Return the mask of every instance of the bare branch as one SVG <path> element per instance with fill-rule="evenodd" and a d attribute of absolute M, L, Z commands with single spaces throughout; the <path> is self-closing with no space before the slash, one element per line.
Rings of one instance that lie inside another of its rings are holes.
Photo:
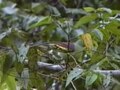
<path fill-rule="evenodd" d="M 61 71 L 65 69 L 65 66 L 61 65 L 56 65 L 47 63 L 41 62 L 37 62 L 39 70 L 40 69 L 45 69 L 55 71 Z"/>
<path fill-rule="evenodd" d="M 38 68 L 41 69 L 45 69 L 55 71 L 60 71 L 65 70 L 65 66 L 63 65 L 56 65 L 42 62 L 38 61 L 37 64 L 38 64 Z M 104 75 L 110 74 L 114 76 L 116 76 L 120 75 L 120 70 L 92 70 L 95 72 L 101 73 L 106 74 Z M 79 69 L 82 70 L 83 72 L 83 69 Z"/>

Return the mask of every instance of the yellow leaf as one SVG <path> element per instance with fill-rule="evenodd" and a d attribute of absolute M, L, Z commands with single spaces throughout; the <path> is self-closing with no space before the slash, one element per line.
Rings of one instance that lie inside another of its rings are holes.
<path fill-rule="evenodd" d="M 88 33 L 82 35 L 82 39 L 86 48 L 86 49 L 91 50 L 93 48 L 93 44 L 91 35 Z"/>

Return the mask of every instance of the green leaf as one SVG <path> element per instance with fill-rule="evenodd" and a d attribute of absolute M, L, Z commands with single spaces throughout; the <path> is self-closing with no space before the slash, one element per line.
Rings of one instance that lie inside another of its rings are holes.
<path fill-rule="evenodd" d="M 103 12 L 104 11 L 108 13 L 112 13 L 112 10 L 108 8 L 98 8 L 97 11 Z"/>
<path fill-rule="evenodd" d="M 72 72 L 71 70 L 68 76 L 67 75 L 66 86 L 67 87 L 73 79 L 80 75 L 83 71 L 79 69 L 81 68 L 76 67 L 74 68 L 73 68 Z"/>
<path fill-rule="evenodd" d="M 42 33 L 51 32 L 52 32 L 53 29 L 54 31 L 57 26 L 56 25 L 52 23 L 53 24 L 50 24 L 43 29 L 42 32 Z M 40 33 L 41 33 L 41 32 L 40 31 Z"/>
<path fill-rule="evenodd" d="M 119 66 L 118 65 L 114 63 L 110 63 L 113 68 L 117 70 L 119 69 Z"/>
<path fill-rule="evenodd" d="M 47 25 L 52 23 L 52 18 L 49 16 L 45 16 L 47 17 L 41 17 L 39 21 L 35 23 L 28 27 L 30 28 L 27 29 L 32 29 L 40 26 Z"/>
<path fill-rule="evenodd" d="M 61 0 L 59 1 L 65 5 L 67 4 L 66 1 L 68 0 Z"/>
<path fill-rule="evenodd" d="M 98 76 L 95 74 L 91 74 L 86 77 L 85 85 L 88 86 L 92 85 L 96 80 Z"/>
<path fill-rule="evenodd" d="M 40 12 L 41 12 L 45 9 L 47 5 L 44 3 L 33 3 L 32 6 L 32 12 L 36 14 L 40 14 Z"/>
<path fill-rule="evenodd" d="M 97 14 L 94 13 L 86 16 L 84 16 L 77 21 L 74 26 L 74 28 L 78 28 L 85 24 L 93 21 L 97 18 Z"/>
<path fill-rule="evenodd" d="M 16 84 L 15 77 L 9 76 L 8 75 L 6 79 L 0 86 L 0 90 L 16 90 Z"/>
<path fill-rule="evenodd" d="M 95 29 L 93 32 L 95 35 L 99 40 L 103 40 L 103 36 L 102 32 L 98 29 Z"/>
<path fill-rule="evenodd" d="M 112 22 L 108 24 L 105 28 L 106 29 L 110 32 L 115 35 L 120 36 L 120 30 L 119 26 L 120 28 L 120 23 L 117 21 L 112 21 Z"/>
<path fill-rule="evenodd" d="M 92 7 L 84 7 L 84 10 L 87 12 L 91 12 L 96 10 Z"/>

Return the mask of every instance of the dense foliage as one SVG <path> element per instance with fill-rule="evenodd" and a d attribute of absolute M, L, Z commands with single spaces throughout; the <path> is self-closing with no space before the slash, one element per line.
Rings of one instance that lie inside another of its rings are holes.
<path fill-rule="evenodd" d="M 0 0 L 0 90 L 81 90 L 120 90 L 120 76 L 119 72 L 115 77 L 111 72 L 106 74 L 100 72 L 103 70 L 120 70 L 120 9 L 120 0 Z M 43 69 L 42 66 L 41 62 L 49 65 L 48 66 L 52 65 L 55 70 L 53 70 L 46 66 Z M 59 65 L 63 69 L 56 69 Z M 98 72 L 95 71 L 98 70 Z"/>

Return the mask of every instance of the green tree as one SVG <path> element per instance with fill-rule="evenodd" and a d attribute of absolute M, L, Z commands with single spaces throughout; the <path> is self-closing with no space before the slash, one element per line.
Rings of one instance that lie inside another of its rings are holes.
<path fill-rule="evenodd" d="M 119 90 L 120 88 L 120 54 L 120 15 L 119 0 L 4 0 L 0 0 L 0 90 Z"/>

